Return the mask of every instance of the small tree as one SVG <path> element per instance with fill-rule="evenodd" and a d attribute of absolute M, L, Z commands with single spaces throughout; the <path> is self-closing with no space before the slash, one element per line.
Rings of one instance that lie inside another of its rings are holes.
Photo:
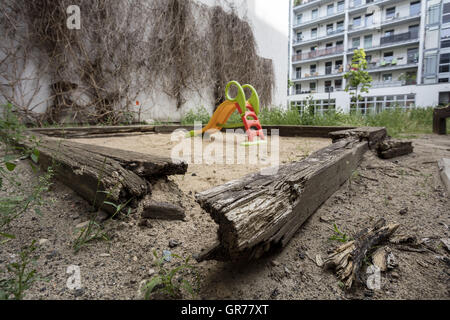
<path fill-rule="evenodd" d="M 367 66 L 366 55 L 364 49 L 355 49 L 354 52 L 350 69 L 344 76 L 347 81 L 345 91 L 348 92 L 350 91 L 350 94 L 355 97 L 356 103 L 360 98 L 359 93 L 367 93 L 369 88 L 371 87 L 372 78 L 367 71 Z"/>

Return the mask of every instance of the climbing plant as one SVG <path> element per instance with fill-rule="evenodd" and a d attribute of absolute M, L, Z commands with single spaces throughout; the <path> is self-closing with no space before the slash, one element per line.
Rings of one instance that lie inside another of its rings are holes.
<path fill-rule="evenodd" d="M 136 98 L 142 94 L 155 97 L 163 93 L 175 101 L 177 108 L 182 108 L 189 94 L 196 93 L 203 97 L 212 89 L 217 103 L 223 98 L 224 85 L 230 80 L 253 84 L 260 93 L 263 104 L 270 104 L 274 80 L 272 61 L 258 56 L 253 32 L 245 17 L 240 18 L 232 6 L 225 10 L 220 6 L 209 7 L 192 0 L 124 0 L 120 1 L 98 0 L 3 0 L 0 4 L 0 28 L 2 35 L 0 46 L 0 80 L 9 85 L 0 87 L 1 94 L 16 105 L 24 118 L 34 122 L 58 123 L 69 117 L 69 122 L 114 123 L 133 121 Z M 47 104 L 45 116 L 41 116 L 34 110 L 31 102 L 43 91 L 44 78 L 52 83 L 50 99 L 40 104 Z M 80 8 L 81 29 L 71 29 L 67 28 L 67 8 L 74 4 Z M 36 75 L 33 80 L 26 71 L 30 64 L 34 65 Z M 26 89 L 22 86 L 27 73 Z"/>

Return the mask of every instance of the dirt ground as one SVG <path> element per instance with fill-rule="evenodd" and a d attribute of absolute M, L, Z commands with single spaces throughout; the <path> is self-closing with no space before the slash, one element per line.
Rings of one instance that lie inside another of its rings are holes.
<path fill-rule="evenodd" d="M 450 140 L 447 136 L 423 135 L 413 139 L 414 153 L 391 160 L 380 160 L 369 151 L 352 178 L 321 206 L 318 210 L 301 228 L 283 251 L 255 262 L 238 264 L 210 261 L 199 263 L 192 262 L 197 268 L 201 281 L 199 299 L 450 299 L 450 267 L 440 257 L 450 257 L 449 253 L 440 242 L 440 238 L 449 238 L 450 202 L 438 174 L 437 159 L 450 156 Z M 93 242 L 76 254 L 71 249 L 75 226 L 89 219 L 89 205 L 70 189 L 56 181 L 45 198 L 41 216 L 35 214 L 32 210 L 12 223 L 10 232 L 18 238 L 1 247 L 0 264 L 6 264 L 16 259 L 19 248 L 35 239 L 45 239 L 38 249 L 39 257 L 36 268 L 47 280 L 36 283 L 27 293 L 26 299 L 142 299 L 139 289 L 140 282 L 151 278 L 156 269 L 153 249 L 160 254 L 164 250 L 186 257 L 197 253 L 216 239 L 217 226 L 194 200 L 195 193 L 255 171 L 264 165 L 247 165 L 190 165 L 186 176 L 169 177 L 169 183 L 161 181 L 154 185 L 153 196 L 160 200 L 178 201 L 186 210 L 186 221 L 172 221 L 152 220 L 150 226 L 139 226 L 136 213 L 120 220 L 107 220 L 103 225 L 112 240 Z M 371 291 L 363 285 L 357 285 L 349 292 L 342 290 L 339 281 L 331 271 L 325 271 L 316 264 L 316 256 L 326 257 L 328 252 L 342 243 L 328 239 L 334 234 L 332 227 L 334 223 L 350 237 L 371 224 L 380 217 L 400 223 L 398 234 L 410 235 L 424 241 L 427 249 L 422 252 L 406 251 L 405 247 L 389 244 L 398 264 L 394 269 L 381 274 L 381 289 Z M 175 142 L 169 142 L 169 135 L 152 134 L 117 138 L 81 139 L 77 141 L 108 146 L 121 147 L 128 150 L 169 155 Z M 329 139 L 280 138 L 280 160 L 284 162 L 300 160 L 312 152 L 331 143 Z M 67 268 L 71 265 L 80 266 L 82 290 L 67 289 Z M 37 178 L 30 167 L 27 160 L 19 162 L 15 171 L 19 180 L 28 185 Z M 170 249 L 170 240 L 176 241 L 180 244 Z"/>

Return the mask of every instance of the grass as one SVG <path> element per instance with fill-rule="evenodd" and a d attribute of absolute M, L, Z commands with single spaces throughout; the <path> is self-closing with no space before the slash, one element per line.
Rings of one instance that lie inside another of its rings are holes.
<path fill-rule="evenodd" d="M 397 137 L 401 136 L 414 137 L 414 134 L 424 134 L 432 132 L 432 127 L 433 107 L 426 108 L 417 108 L 406 111 L 400 109 L 386 110 L 377 114 L 370 114 L 364 115 L 360 113 L 351 113 L 347 114 L 336 111 L 332 111 L 326 112 L 322 115 L 313 115 L 306 112 L 300 114 L 297 109 L 293 108 L 285 110 L 277 108 L 267 109 L 262 109 L 259 118 L 262 125 L 300 125 L 323 126 L 361 126 L 386 127 L 390 136 Z M 204 125 L 209 121 L 210 115 L 204 107 L 201 107 L 196 110 L 191 110 L 182 118 L 182 125 L 189 125 L 194 123 L 194 121 L 201 121 Z M 239 116 L 236 111 L 228 122 L 231 123 L 237 123 L 241 122 Z M 447 127 L 450 128 L 450 119 L 447 119 Z"/>
<path fill-rule="evenodd" d="M 180 298 L 182 293 L 182 288 L 194 298 L 199 290 L 199 278 L 194 266 L 190 265 L 189 262 L 190 258 L 188 257 L 184 259 L 176 254 L 170 254 L 171 257 L 182 260 L 181 264 L 173 268 L 166 268 L 164 265 L 166 261 L 166 255 L 159 257 L 156 251 L 152 252 L 157 260 L 158 273 L 147 282 L 142 289 L 145 299 L 149 300 L 152 293 L 161 292 L 159 293 L 165 294 L 174 299 Z M 183 277 L 187 275 L 182 271 L 186 271 L 189 270 L 194 273 L 196 280 L 194 285 Z M 175 279 L 175 275 L 179 275 L 177 279 Z"/>

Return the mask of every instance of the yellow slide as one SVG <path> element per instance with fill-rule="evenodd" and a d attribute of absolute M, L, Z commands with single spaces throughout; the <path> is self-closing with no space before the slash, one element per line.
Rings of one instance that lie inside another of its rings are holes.
<path fill-rule="evenodd" d="M 207 125 L 200 131 L 194 132 L 196 131 L 191 131 L 190 134 L 191 137 L 200 134 L 204 133 L 209 130 L 215 129 L 217 130 L 221 130 L 236 109 L 236 103 L 227 100 L 220 105 L 214 113 Z"/>

